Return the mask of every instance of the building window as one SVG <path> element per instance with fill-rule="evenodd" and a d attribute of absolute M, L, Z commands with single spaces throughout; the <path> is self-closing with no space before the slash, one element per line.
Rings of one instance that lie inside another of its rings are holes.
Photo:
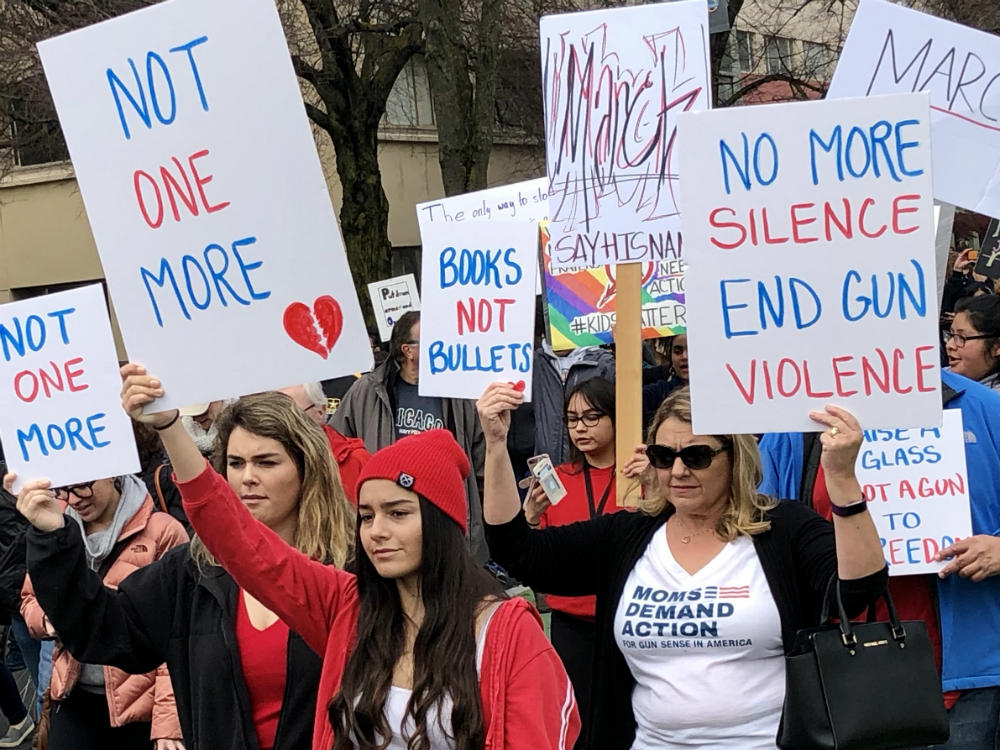
<path fill-rule="evenodd" d="M 740 30 L 736 30 L 732 33 L 736 41 L 738 68 L 739 72 L 748 73 L 752 72 L 755 66 L 753 56 L 752 36 L 750 32 Z"/>
<path fill-rule="evenodd" d="M 831 55 L 829 49 L 822 43 L 803 41 L 803 68 L 802 72 L 805 78 L 818 81 L 827 81 L 830 76 Z"/>
<path fill-rule="evenodd" d="M 766 70 L 767 74 L 786 74 L 791 72 L 789 64 L 790 51 L 789 39 L 782 37 L 767 37 L 765 41 L 765 50 Z"/>
<path fill-rule="evenodd" d="M 386 110 L 382 124 L 391 127 L 422 128 L 433 129 L 435 125 L 430 89 L 425 63 L 422 57 L 416 55 L 406 66 L 397 79 L 386 103 Z"/>

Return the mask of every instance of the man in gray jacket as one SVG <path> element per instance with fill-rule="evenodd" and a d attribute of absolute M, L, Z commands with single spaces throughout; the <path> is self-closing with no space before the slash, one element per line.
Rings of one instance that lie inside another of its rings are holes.
<path fill-rule="evenodd" d="M 468 456 L 473 468 L 466 482 L 468 506 L 467 516 L 470 548 L 479 562 L 485 562 L 489 557 L 483 533 L 481 496 L 485 446 L 474 402 L 469 400 L 420 396 L 418 392 L 420 319 L 418 311 L 408 311 L 395 323 L 390 339 L 388 358 L 372 372 L 364 375 L 350 387 L 330 421 L 330 426 L 344 435 L 362 439 L 367 449 L 373 453 L 402 437 L 438 427 L 449 429 Z"/>

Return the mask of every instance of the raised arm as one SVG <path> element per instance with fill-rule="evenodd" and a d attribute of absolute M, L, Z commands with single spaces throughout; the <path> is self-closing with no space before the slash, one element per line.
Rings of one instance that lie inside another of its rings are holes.
<path fill-rule="evenodd" d="M 151 424 L 158 432 L 173 466 L 187 516 L 202 542 L 241 587 L 275 613 L 307 642 L 313 650 L 322 655 L 335 617 L 341 609 L 357 606 L 355 576 L 315 561 L 291 547 L 269 528 L 255 520 L 227 482 L 208 465 L 195 444 L 178 420 L 176 411 L 143 413 L 143 408 L 164 394 L 163 385 L 140 365 L 128 364 L 122 368 L 123 380 L 122 405 L 133 419 Z"/>
<path fill-rule="evenodd" d="M 582 595 L 596 593 L 606 552 L 606 540 L 612 516 L 603 516 L 590 521 L 536 531 L 530 530 L 523 516 L 514 473 L 506 445 L 506 438 L 510 423 L 510 412 L 523 401 L 522 394 L 506 383 L 496 382 L 487 387 L 477 404 L 486 445 L 484 487 L 484 517 L 488 545 L 494 558 L 517 577 L 532 586 L 548 592 L 563 595 Z"/>

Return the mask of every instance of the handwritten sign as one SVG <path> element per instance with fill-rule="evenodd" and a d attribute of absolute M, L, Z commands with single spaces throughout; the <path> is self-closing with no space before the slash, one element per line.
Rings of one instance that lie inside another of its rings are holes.
<path fill-rule="evenodd" d="M 168 392 L 153 408 L 157 410 L 370 369 L 372 356 L 347 261 L 275 6 L 270 0 L 172 0 L 43 42 L 39 48 L 130 356 L 161 377 Z"/>
<path fill-rule="evenodd" d="M 867 428 L 935 425 L 941 419 L 928 99 L 924 93 L 862 99 L 781 104 L 689 114 L 680 117 L 681 168 L 696 177 L 682 195 L 689 256 L 686 280 L 694 431 L 701 434 L 812 430 L 808 412 L 833 400 L 852 411 Z"/>
<path fill-rule="evenodd" d="M 994 280 L 1000 279 L 1000 220 L 992 219 L 988 227 L 973 271 Z"/>
<path fill-rule="evenodd" d="M 139 462 L 130 422 L 120 405 L 121 378 L 104 295 L 100 285 L 91 285 L 67 291 L 0 305 L 0 432 L 9 469 L 18 475 L 13 491 L 17 492 L 26 480 L 49 478 L 54 487 L 139 471 Z"/>
<path fill-rule="evenodd" d="M 1000 39 L 995 35 L 966 27 L 881 0 L 863 0 L 858 7 L 829 89 L 828 98 L 836 98 L 900 92 L 927 91 L 930 96 L 933 157 L 934 198 L 992 216 L 1000 218 Z"/>
<path fill-rule="evenodd" d="M 368 287 L 380 335 L 382 341 L 388 341 L 393 327 L 401 315 L 410 310 L 420 310 L 420 304 L 419 292 L 413 273 L 381 281 L 369 283 Z"/>
<path fill-rule="evenodd" d="M 499 379 L 524 384 L 526 398 L 530 399 L 534 320 L 534 292 L 538 238 L 537 227 L 534 223 L 472 220 L 458 224 L 431 223 L 422 234 L 422 269 L 423 305 L 421 317 L 419 392 L 421 396 L 478 398 L 489 383 Z"/>
<path fill-rule="evenodd" d="M 678 203 L 679 171 L 676 161 L 676 118 L 680 112 L 709 109 L 711 93 L 708 50 L 708 15 L 705 0 L 684 0 L 676 2 L 548 16 L 540 22 L 541 48 L 552 265 L 553 273 L 618 263 L 672 261 L 680 256 L 681 240 Z"/>
<path fill-rule="evenodd" d="M 905 575 L 936 572 L 945 564 L 932 561 L 935 554 L 955 541 L 972 535 L 963 429 L 960 409 L 945 409 L 941 428 L 885 429 L 865 430 L 865 440 L 857 460 L 856 471 L 880 537 L 891 575 Z"/>
<path fill-rule="evenodd" d="M 556 275 L 550 272 L 551 262 L 547 232 L 543 237 L 542 253 L 545 282 L 545 298 L 552 348 L 557 351 L 612 342 L 611 328 L 616 318 L 617 285 L 614 266 L 609 265 L 596 269 L 585 269 Z M 685 260 L 678 260 L 643 264 L 641 309 L 643 338 L 654 338 L 686 332 L 686 316 L 684 286 Z"/>

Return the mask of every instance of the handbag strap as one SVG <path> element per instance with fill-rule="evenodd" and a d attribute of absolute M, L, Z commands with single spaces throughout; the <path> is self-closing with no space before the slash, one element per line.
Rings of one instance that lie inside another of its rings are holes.
<path fill-rule="evenodd" d="M 840 621 L 839 625 L 842 635 L 843 645 L 848 648 L 854 648 L 857 644 L 857 638 L 844 606 L 841 594 L 839 577 L 835 575 L 836 581 L 836 599 Z M 906 635 L 905 630 L 899 620 L 897 611 L 887 585 L 880 596 L 886 600 L 889 617 L 889 622 L 893 639 L 898 642 L 905 640 Z M 869 617 L 873 616 L 874 602 L 869 607 Z"/>

